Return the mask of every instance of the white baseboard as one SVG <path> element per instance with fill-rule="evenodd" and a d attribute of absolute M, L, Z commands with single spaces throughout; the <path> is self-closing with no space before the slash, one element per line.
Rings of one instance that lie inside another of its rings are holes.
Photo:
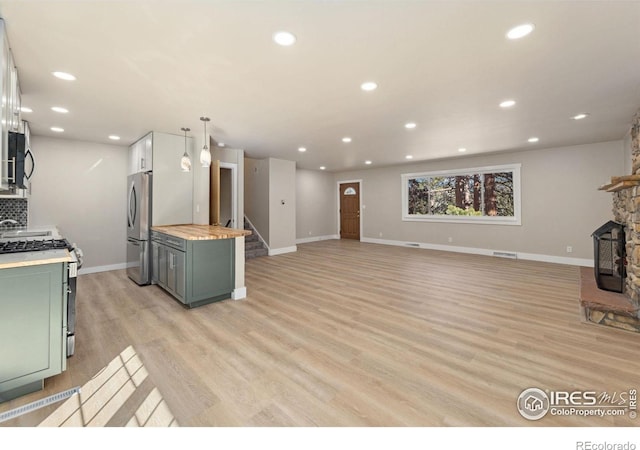
<path fill-rule="evenodd" d="M 465 247 L 426 243 L 388 240 L 362 237 L 361 242 L 406 247 L 444 251 L 470 254 L 474 254 L 490 256 L 497 256 L 493 253 L 515 253 L 517 259 L 545 262 L 588 267 L 593 267 L 594 263 L 592 259 L 572 258 L 539 254 L 517 252 L 501 250 Z"/>
<path fill-rule="evenodd" d="M 241 288 L 235 288 L 233 292 L 232 290 L 231 297 L 234 300 L 240 300 L 246 298 L 247 294 L 247 290 L 246 286 Z"/>
<path fill-rule="evenodd" d="M 305 238 L 296 239 L 296 244 L 301 244 L 319 241 L 327 240 L 340 239 L 339 235 L 327 235 L 323 236 L 316 236 Z"/>
<path fill-rule="evenodd" d="M 269 249 L 268 252 L 268 256 L 274 256 L 287 253 L 296 252 L 297 250 L 297 246 L 290 246 L 292 247 L 287 247 L 275 249 Z"/>
<path fill-rule="evenodd" d="M 126 269 L 127 267 L 127 263 L 122 263 L 118 264 L 108 265 L 102 266 L 98 266 L 83 268 L 79 269 L 78 274 L 80 275 L 108 271 Z"/>

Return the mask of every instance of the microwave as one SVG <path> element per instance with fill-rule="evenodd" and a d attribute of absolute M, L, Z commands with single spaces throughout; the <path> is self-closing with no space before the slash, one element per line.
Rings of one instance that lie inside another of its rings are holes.
<path fill-rule="evenodd" d="M 26 141 L 24 133 L 13 132 L 8 131 L 8 151 L 9 173 L 9 184 L 17 188 L 23 189 L 27 188 L 25 181 L 27 181 L 31 178 L 35 166 L 35 162 L 31 150 L 26 148 Z M 26 161 L 28 157 L 31 161 L 31 165 L 28 175 L 26 172 Z"/>

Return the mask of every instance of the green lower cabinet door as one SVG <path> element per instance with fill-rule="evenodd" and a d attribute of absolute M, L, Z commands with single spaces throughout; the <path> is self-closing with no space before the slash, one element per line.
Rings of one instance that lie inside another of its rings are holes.
<path fill-rule="evenodd" d="M 187 250 L 187 274 L 188 278 L 187 287 L 187 297 L 189 304 L 207 299 L 216 299 L 229 298 L 234 286 L 234 249 L 234 239 L 219 239 L 221 240 L 189 241 L 189 246 Z"/>
<path fill-rule="evenodd" d="M 58 263 L 0 270 L 0 401 L 2 401 L 3 393 L 57 374 L 61 373 L 63 368 L 63 328 L 65 303 L 63 293 L 65 287 L 64 272 L 65 264 Z"/>

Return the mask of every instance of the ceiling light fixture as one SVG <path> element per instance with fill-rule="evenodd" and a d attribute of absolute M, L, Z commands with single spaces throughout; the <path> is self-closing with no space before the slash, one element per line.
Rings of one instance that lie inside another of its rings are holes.
<path fill-rule="evenodd" d="M 116 140 L 114 141 L 120 140 L 120 137 L 116 135 L 110 135 L 107 137 L 111 140 Z"/>
<path fill-rule="evenodd" d="M 218 145 L 218 147 L 225 147 L 225 143 L 221 142 L 219 142 Z"/>
<path fill-rule="evenodd" d="M 281 31 L 274 33 L 273 38 L 274 42 L 282 46 L 289 46 L 293 45 L 296 41 L 296 36 L 289 32 L 285 31 Z"/>
<path fill-rule="evenodd" d="M 326 170 L 326 167 L 324 166 L 320 166 L 320 170 Z"/>
<path fill-rule="evenodd" d="M 528 142 L 531 143 L 536 143 L 540 140 L 539 139 L 538 137 L 532 137 L 528 139 Z"/>
<path fill-rule="evenodd" d="M 300 152 L 306 152 L 307 149 L 304 147 L 299 147 L 298 150 Z"/>
<path fill-rule="evenodd" d="M 513 106 L 517 103 L 515 101 L 510 99 L 511 100 L 506 100 L 500 103 L 499 106 L 502 108 L 508 108 Z"/>
<path fill-rule="evenodd" d="M 372 163 L 372 161 L 368 160 L 366 160 L 365 163 L 367 165 L 371 165 Z"/>
<path fill-rule="evenodd" d="M 581 120 L 587 117 L 588 117 L 589 114 L 587 113 L 580 113 L 572 117 L 572 119 L 577 120 Z"/>
<path fill-rule="evenodd" d="M 204 144 L 200 154 L 200 161 L 203 167 L 210 167 L 211 163 L 211 154 L 207 142 L 206 123 L 211 120 L 207 117 L 200 117 L 200 119 L 204 124 Z"/>
<path fill-rule="evenodd" d="M 52 72 L 52 74 L 58 78 L 67 81 L 72 81 L 77 80 L 75 76 L 69 73 L 58 71 Z"/>
<path fill-rule="evenodd" d="M 512 28 L 507 32 L 506 37 L 512 40 L 521 38 L 526 36 L 532 32 L 535 28 L 533 24 L 528 23 L 526 24 L 522 24 Z"/>
<path fill-rule="evenodd" d="M 376 89 L 378 87 L 376 83 L 371 81 L 367 82 L 365 82 L 361 84 L 361 89 L 365 91 L 372 91 Z"/>
<path fill-rule="evenodd" d="M 405 158 L 409 160 L 413 159 L 413 156 L 411 155 L 406 155 Z"/>
<path fill-rule="evenodd" d="M 409 122 L 404 125 L 404 127 L 407 129 L 415 129 L 417 125 L 417 124 L 413 122 Z"/>
<path fill-rule="evenodd" d="M 349 143 L 353 140 L 349 137 L 343 137 L 342 140 L 342 142 L 347 143 Z"/>
<path fill-rule="evenodd" d="M 31 113 L 34 111 L 30 108 L 25 106 L 23 106 L 20 108 L 21 112 L 26 113 Z"/>
<path fill-rule="evenodd" d="M 55 107 L 51 107 L 51 109 L 52 111 L 65 114 L 69 112 L 69 110 L 65 108 L 57 106 L 53 106 Z"/>
<path fill-rule="evenodd" d="M 458 151 L 461 152 L 466 152 L 467 149 L 465 148 L 458 148 Z"/>
<path fill-rule="evenodd" d="M 180 162 L 180 167 L 183 172 L 191 172 L 191 160 L 189 155 L 187 151 L 187 133 L 191 129 L 184 127 L 180 129 L 184 132 L 184 152 Z M 206 132 L 205 135 L 206 137 Z"/>
<path fill-rule="evenodd" d="M 55 132 L 60 133 L 64 132 L 64 129 L 60 127 L 54 127 L 56 126 L 52 127 L 51 126 L 50 130 Z"/>

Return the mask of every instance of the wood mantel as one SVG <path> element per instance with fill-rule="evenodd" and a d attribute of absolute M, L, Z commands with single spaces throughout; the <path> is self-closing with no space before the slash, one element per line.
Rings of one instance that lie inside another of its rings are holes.
<path fill-rule="evenodd" d="M 629 175 L 623 176 L 611 177 L 611 183 L 603 185 L 597 189 L 602 190 L 609 192 L 616 192 L 636 186 L 640 186 L 640 175 Z"/>

